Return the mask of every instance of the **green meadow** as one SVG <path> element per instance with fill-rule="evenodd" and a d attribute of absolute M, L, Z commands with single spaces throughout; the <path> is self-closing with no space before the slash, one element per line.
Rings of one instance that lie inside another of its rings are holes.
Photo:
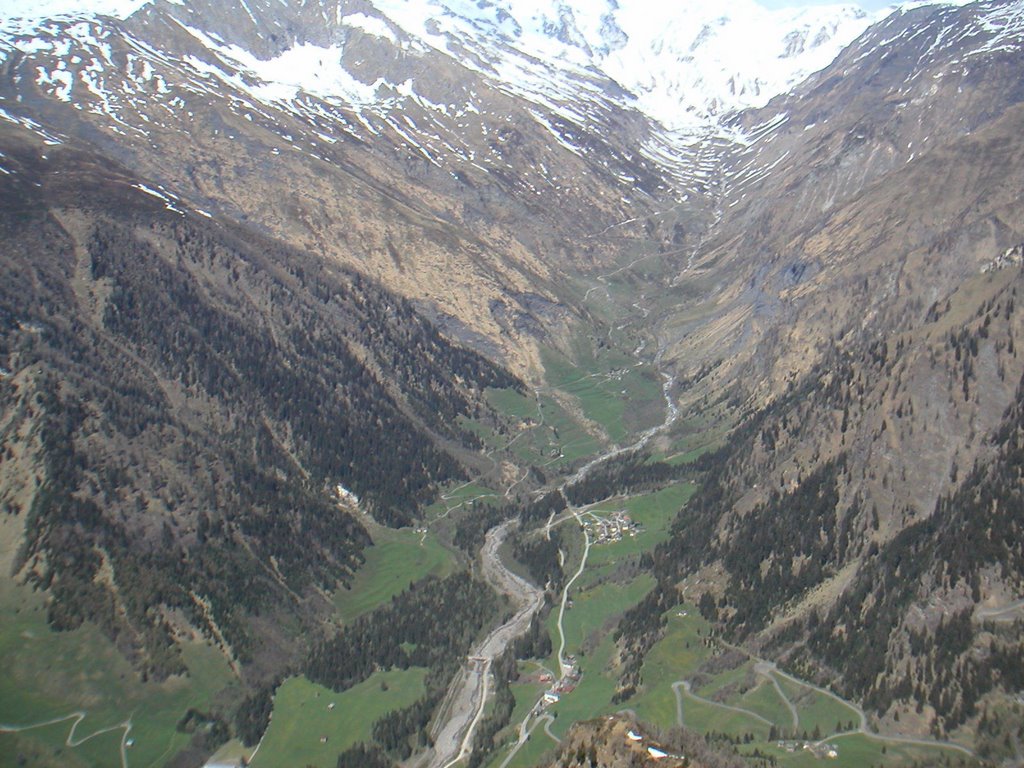
<path fill-rule="evenodd" d="M 695 485 L 688 483 L 679 483 L 657 492 L 620 501 L 613 500 L 593 507 L 592 511 L 599 516 L 605 517 L 611 512 L 622 510 L 628 512 L 632 520 L 643 527 L 635 536 L 625 536 L 621 541 L 592 546 L 588 561 L 588 568 L 598 568 L 602 566 L 615 564 L 631 556 L 635 556 L 651 550 L 658 544 L 668 539 L 670 526 L 680 510 L 692 496 L 696 489 Z"/>
<path fill-rule="evenodd" d="M 613 443 L 623 443 L 629 435 L 661 423 L 664 418 L 664 403 L 661 380 L 653 368 L 644 364 L 638 365 L 633 358 L 620 352 L 608 351 L 597 358 L 586 345 L 578 345 L 573 361 L 560 354 L 547 352 L 542 355 L 547 380 L 550 386 L 575 398 L 585 416 L 600 425 L 606 432 Z"/>
<path fill-rule="evenodd" d="M 413 669 L 376 672 L 368 680 L 341 693 L 336 693 L 299 676 L 285 681 L 276 692 L 273 718 L 262 743 L 251 762 L 252 768 L 275 768 L 279 766 L 316 766 L 320 768 L 333 768 L 340 753 L 358 742 L 370 740 L 373 723 L 387 712 L 410 705 L 423 694 L 426 669 Z"/>
<path fill-rule="evenodd" d="M 567 655 L 574 654 L 584 675 L 578 687 L 547 710 L 556 718 L 550 728 L 557 736 L 564 737 L 572 723 L 624 709 L 631 709 L 639 719 L 666 729 L 678 724 L 681 704 L 684 725 L 694 730 L 735 740 L 740 753 L 772 755 L 781 766 L 799 768 L 823 763 L 809 751 L 793 746 L 793 752 L 769 740 L 770 726 L 793 732 L 792 704 L 798 715 L 797 734 L 819 732 L 824 739 L 846 730 L 849 722 L 860 723 L 857 711 L 851 706 L 774 672 L 759 673 L 754 659 L 739 655 L 731 664 L 716 660 L 724 654 L 737 655 L 715 639 L 711 626 L 690 603 L 667 611 L 664 634 L 648 653 L 641 671 L 642 685 L 630 700 L 612 704 L 619 673 L 613 636 L 620 615 L 641 600 L 654 584 L 650 576 L 625 576 L 627 564 L 665 539 L 672 520 L 695 491 L 691 484 L 680 484 L 629 499 L 612 499 L 591 508 L 599 517 L 623 509 L 644 526 L 644 533 L 615 543 L 591 546 L 584 574 L 570 587 L 571 607 L 563 615 Z M 835 736 L 839 757 L 824 764 L 842 766 L 902 766 L 918 761 L 926 764 L 959 754 L 944 748 L 902 744 L 860 734 Z M 555 746 L 539 724 L 531 738 L 509 763 L 508 768 L 529 768 Z M 574 519 L 563 523 L 567 575 L 576 573 L 583 550 L 583 535 Z M 506 737 L 513 742 L 530 696 L 520 702 Z M 557 603 L 547 622 L 556 653 L 559 643 Z M 506 746 L 489 762 L 490 768 L 499 768 L 510 752 Z M 554 655 L 544 663 L 555 670 L 558 661 Z M 686 692 L 682 681 L 691 681 L 692 693 Z"/>
<path fill-rule="evenodd" d="M 0 594 L 0 655 L 5 660 L 0 675 L 0 723 L 17 729 L 82 712 L 85 717 L 77 724 L 72 718 L 47 726 L 0 734 L 0 766 L 32 765 L 36 766 L 119 765 L 124 727 L 89 738 L 92 734 L 130 722 L 128 761 L 132 767 L 160 765 L 189 742 L 190 736 L 175 730 L 178 722 L 189 708 L 207 710 L 236 680 L 224 656 L 202 643 L 186 643 L 183 654 L 190 674 L 159 682 L 144 679 L 107 638 L 89 623 L 71 632 L 53 632 L 46 623 L 46 609 L 40 594 L 7 581 Z"/>
<path fill-rule="evenodd" d="M 567 410 L 555 398 L 543 393 L 537 398 L 510 390 L 487 390 L 488 402 L 499 412 L 525 422 L 522 428 L 508 435 L 502 435 L 492 441 L 490 447 L 507 447 L 513 456 L 526 463 L 555 468 L 566 466 L 580 459 L 597 453 L 602 447 L 600 442 Z"/>
<path fill-rule="evenodd" d="M 374 544 L 364 550 L 365 562 L 356 575 L 349 589 L 339 588 L 332 597 L 340 619 L 348 621 L 385 603 L 408 587 L 411 583 L 432 575 L 442 577 L 454 571 L 456 566 L 454 555 L 440 543 L 436 535 L 428 531 L 425 535 L 412 529 L 391 529 L 374 525 L 370 530 Z"/>

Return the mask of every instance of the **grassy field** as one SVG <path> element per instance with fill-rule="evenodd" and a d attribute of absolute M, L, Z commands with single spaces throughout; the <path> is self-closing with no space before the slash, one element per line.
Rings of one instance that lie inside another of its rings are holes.
<path fill-rule="evenodd" d="M 778 692 L 768 679 L 760 677 L 755 687 L 741 696 L 736 702 L 737 706 L 750 710 L 773 722 L 781 729 L 791 731 L 794 727 L 792 715 L 781 698 Z"/>
<path fill-rule="evenodd" d="M 666 448 L 651 457 L 655 460 L 660 460 L 672 465 L 680 465 L 692 462 L 705 453 L 715 450 L 724 443 L 733 422 L 724 412 L 712 413 L 703 412 L 695 414 L 681 416 L 673 426 L 670 436 L 671 440 Z"/>
<path fill-rule="evenodd" d="M 191 674 L 161 683 L 144 681 L 119 652 L 94 626 L 86 625 L 72 632 L 55 633 L 46 625 L 44 605 L 38 594 L 5 580 L 0 600 L 0 655 L 5 660 L 0 675 L 0 721 L 8 726 L 26 726 L 82 711 L 86 717 L 76 726 L 73 741 L 80 741 L 97 732 L 130 720 L 132 745 L 127 752 L 132 767 L 160 765 L 191 738 L 176 731 L 176 724 L 191 706 L 202 711 L 234 684 L 234 677 L 225 659 L 217 652 L 199 643 L 185 645 L 185 659 Z M 69 721 L 15 733 L 0 734 L 0 766 L 15 766 L 23 756 L 26 764 L 42 766 L 120 765 L 120 746 L 123 728 L 91 738 L 74 747 L 66 745 L 75 721 Z"/>
<path fill-rule="evenodd" d="M 851 706 L 776 674 L 768 677 L 755 671 L 755 659 L 742 659 L 717 672 L 707 665 L 726 650 L 712 637 L 712 628 L 693 605 L 682 605 L 667 613 L 664 637 L 649 651 L 642 670 L 643 685 L 631 700 L 614 705 L 610 702 L 618 681 L 612 633 L 622 612 L 638 602 L 654 583 L 645 575 L 623 584 L 618 577 L 625 562 L 662 541 L 675 514 L 694 492 L 692 486 L 681 485 L 624 501 L 610 501 L 593 508 L 598 515 L 624 509 L 645 526 L 645 534 L 618 543 L 591 547 L 586 570 L 570 591 L 573 607 L 565 613 L 566 653 L 576 655 L 584 675 L 579 687 L 549 709 L 557 718 L 551 729 L 563 738 L 572 723 L 629 707 L 642 720 L 666 729 L 678 723 L 678 707 L 673 682 L 700 679 L 691 696 L 680 687 L 684 724 L 695 731 L 721 734 L 741 741 L 754 739 L 740 750 L 751 755 L 755 749 L 774 756 L 782 766 L 796 768 L 820 764 L 822 760 L 799 748 L 791 752 L 769 740 L 770 724 L 792 732 L 793 720 L 787 700 L 798 709 L 798 733 L 826 737 L 846 730 L 850 722 L 859 723 L 858 713 Z M 916 761 L 937 763 L 941 756 L 958 754 L 939 747 L 911 746 L 855 734 L 836 737 L 839 758 L 827 764 L 843 766 L 902 766 Z M 532 739 L 511 762 L 509 768 L 531 767 L 553 744 L 537 730 Z M 582 536 L 574 520 L 566 523 L 567 573 L 575 573 L 582 548 Z M 552 613 L 548 625 L 557 651 L 557 610 Z M 507 754 L 505 750 L 490 765 L 496 768 Z M 557 659 L 547 660 L 548 667 L 556 668 Z M 786 698 L 774 687 L 777 680 Z"/>
<path fill-rule="evenodd" d="M 664 638 L 652 648 L 645 661 L 641 674 L 645 685 L 640 695 L 631 700 L 630 705 L 642 719 L 664 728 L 672 727 L 677 721 L 676 701 L 670 683 L 681 678 L 679 672 L 696 670 L 710 655 L 710 651 L 704 644 L 711 627 L 691 606 L 683 606 L 669 614 Z M 685 617 L 678 615 L 685 612 Z"/>
<path fill-rule="evenodd" d="M 529 420 L 529 425 L 520 432 L 488 441 L 489 447 L 504 447 L 511 442 L 511 454 L 526 463 L 557 468 L 598 452 L 602 446 L 597 439 L 551 396 L 543 394 L 538 399 L 510 390 L 487 390 L 488 402 L 499 412 L 520 420 Z"/>
<path fill-rule="evenodd" d="M 498 503 L 501 499 L 501 494 L 490 488 L 476 483 L 470 482 L 455 486 L 442 493 L 438 500 L 423 510 L 423 518 L 428 522 L 437 520 L 448 515 L 452 511 L 463 508 L 477 501 L 483 504 L 489 503 Z"/>
<path fill-rule="evenodd" d="M 553 349 L 541 350 L 547 388 L 539 394 L 524 394 L 510 390 L 487 390 L 488 403 L 500 413 L 525 424 L 523 429 L 508 435 L 490 435 L 480 423 L 467 426 L 484 441 L 488 449 L 509 449 L 512 455 L 526 463 L 558 469 L 598 453 L 607 441 L 618 444 L 627 442 L 630 436 L 660 423 L 664 417 L 664 403 L 661 378 L 651 366 L 637 363 L 634 357 L 618 349 L 603 348 L 595 354 L 593 340 L 580 336 L 573 340 L 570 357 Z M 623 338 L 622 343 L 635 347 L 635 340 Z"/>
<path fill-rule="evenodd" d="M 786 768 L 819 768 L 824 764 L 838 768 L 865 768 L 872 766 L 938 765 L 942 754 L 950 756 L 953 765 L 959 765 L 958 753 L 908 745 L 887 743 L 858 734 L 833 739 L 829 743 L 837 748 L 838 758 L 823 760 L 804 750 L 789 752 L 775 744 L 748 745 L 740 750 L 745 754 L 750 754 L 754 748 L 773 756 Z"/>
<path fill-rule="evenodd" d="M 586 417 L 601 425 L 614 443 L 621 443 L 628 435 L 659 424 L 665 415 L 661 380 L 653 369 L 645 365 L 638 366 L 633 358 L 619 352 L 609 351 L 597 358 L 586 345 L 577 345 L 575 359 L 571 361 L 562 355 L 546 351 L 542 356 L 548 385 L 575 397 Z"/>
<path fill-rule="evenodd" d="M 769 733 L 769 726 L 750 716 L 706 701 L 699 700 L 684 693 L 683 703 L 684 725 L 688 728 L 703 733 L 724 733 L 740 738 L 745 738 L 750 734 L 759 741 L 767 740 Z"/>
<path fill-rule="evenodd" d="M 540 723 L 532 732 L 528 740 L 509 763 L 508 768 L 534 768 L 539 765 L 544 765 L 546 757 L 551 757 L 559 745 L 544 732 L 544 723 Z M 506 748 L 496 751 L 486 768 L 499 768 L 506 758 L 509 750 Z"/>
<path fill-rule="evenodd" d="M 370 740 L 372 724 L 386 712 L 410 705 L 422 695 L 426 670 L 414 668 L 376 673 L 368 680 L 340 694 L 313 683 L 302 677 L 288 679 L 280 686 L 275 696 L 273 717 L 262 744 L 251 763 L 254 768 L 274 768 L 278 766 L 316 766 L 320 768 L 333 768 L 340 753 L 357 742 Z"/>
<path fill-rule="evenodd" d="M 566 654 L 575 655 L 583 675 L 580 685 L 575 691 L 566 695 L 552 710 L 559 716 L 552 730 L 562 738 L 574 721 L 587 719 L 619 709 L 610 702 L 616 687 L 615 679 L 609 670 L 615 648 L 611 635 L 615 625 L 610 620 L 640 600 L 652 587 L 654 582 L 650 576 L 644 575 L 622 584 L 609 581 L 571 594 L 574 606 L 566 611 L 563 623 L 566 636 Z M 557 611 L 553 611 L 549 621 L 549 627 L 555 640 L 555 654 L 548 661 L 549 668 L 557 670 Z"/>
<path fill-rule="evenodd" d="M 769 678 L 753 674 L 753 661 L 747 661 L 740 666 L 714 675 L 693 693 L 704 699 L 720 698 L 722 704 L 749 711 L 739 712 L 683 694 L 683 719 L 686 726 L 697 731 L 722 733 L 741 739 L 751 733 L 756 740 L 740 750 L 749 755 L 756 749 L 773 756 L 786 768 L 801 768 L 822 765 L 822 760 L 801 749 L 791 752 L 768 740 L 768 726 L 755 715 L 774 723 L 781 729 L 792 730 L 792 715 Z M 664 637 L 649 653 L 642 670 L 644 685 L 639 694 L 624 705 L 634 710 L 639 718 L 663 728 L 677 723 L 677 706 L 671 683 L 693 678 L 712 657 L 714 642 L 708 640 L 710 626 L 691 605 L 683 605 L 669 613 Z M 853 733 L 830 740 L 838 749 L 839 758 L 827 764 L 855 768 L 871 765 L 886 766 L 908 765 L 916 761 L 934 764 L 943 756 L 959 757 L 959 753 L 944 748 L 900 744 Z M 822 738 L 846 730 L 850 721 L 859 724 L 859 717 L 852 707 L 778 675 L 773 675 L 789 700 L 796 706 L 799 717 L 798 733 L 807 732 L 810 737 L 818 727 Z"/>
<path fill-rule="evenodd" d="M 848 725 L 852 723 L 855 728 L 860 722 L 858 713 L 850 707 L 830 697 L 806 687 L 796 685 L 791 681 L 778 675 L 774 675 L 789 699 L 797 708 L 799 716 L 799 730 L 813 733 L 816 727 L 821 734 L 830 734 L 847 730 Z"/>
<path fill-rule="evenodd" d="M 131 767 L 159 766 L 187 744 L 191 736 L 177 732 L 176 725 L 189 708 L 209 710 L 215 702 L 229 707 L 236 679 L 223 655 L 200 643 L 185 645 L 185 656 L 191 675 L 161 683 L 144 681 L 119 651 L 90 624 L 72 632 L 56 633 L 47 628 L 43 600 L 35 593 L 5 580 L 0 595 L 0 652 L 5 660 L 0 676 L 0 722 L 9 726 L 31 725 L 82 711 L 86 716 L 75 728 L 73 741 L 86 740 L 76 747 L 67 746 L 74 719 L 17 733 L 0 733 L 0 766 L 119 766 L 122 728 L 85 739 L 92 734 L 130 720 L 132 745 L 126 752 Z M 356 740 L 368 738 L 371 723 L 388 710 L 411 703 L 422 693 L 424 671 L 378 673 L 369 682 L 338 696 L 298 678 L 288 681 L 277 693 L 272 726 L 255 765 L 334 765 L 339 752 Z M 374 545 L 366 550 L 367 560 L 351 589 L 335 595 L 339 615 L 346 621 L 381 604 L 414 581 L 430 574 L 445 575 L 455 568 L 454 556 L 431 534 L 424 538 L 413 530 L 374 529 Z M 318 695 L 338 702 L 333 712 L 313 706 Z M 327 745 L 318 740 L 327 734 Z"/>
<path fill-rule="evenodd" d="M 189 741 L 174 728 L 186 709 L 229 703 L 239 690 L 232 671 L 220 654 L 198 643 L 185 648 L 190 677 L 161 683 L 144 682 L 107 639 L 88 626 L 67 634 L 49 631 L 41 597 L 4 581 L 0 593 L 0 723 L 25 726 L 82 711 L 87 715 L 74 734 L 78 740 L 131 719 L 133 744 L 127 756 L 132 767 L 160 765 Z M 643 720 L 667 729 L 678 722 L 678 706 L 672 683 L 695 678 L 720 649 L 710 638 L 711 627 L 690 604 L 669 611 L 664 637 L 647 653 L 639 692 L 626 703 L 611 703 L 619 680 L 613 634 L 621 614 L 639 602 L 655 583 L 651 575 L 636 576 L 629 564 L 667 538 L 671 523 L 696 489 L 684 482 L 664 490 L 593 507 L 597 516 L 624 509 L 644 528 L 637 536 L 591 547 L 586 570 L 570 591 L 572 606 L 565 614 L 566 653 L 575 655 L 583 674 L 579 687 L 551 708 L 553 732 L 563 738 L 573 723 L 629 707 Z M 619 351 L 603 349 L 596 355 L 591 340 L 576 338 L 570 357 L 548 350 L 543 356 L 548 384 L 568 397 L 488 390 L 487 399 L 497 411 L 525 424 L 509 435 L 495 435 L 482 425 L 467 422 L 489 449 L 507 450 L 516 462 L 547 467 L 550 475 L 602 450 L 605 442 L 621 443 L 665 417 L 660 378 L 655 371 Z M 372 723 L 389 710 L 409 705 L 423 693 L 424 669 L 377 672 L 369 680 L 339 695 L 300 677 L 288 679 L 276 693 L 272 723 L 252 765 L 258 768 L 288 765 L 331 767 L 346 747 L 370 738 Z M 766 720 L 788 730 L 792 725 L 790 710 L 770 680 L 754 673 L 752 660 L 734 668 L 702 676 L 693 696 L 682 695 L 683 720 L 689 728 L 741 738 L 752 733 L 756 741 L 740 749 L 773 755 L 784 768 L 819 766 L 821 761 L 805 751 L 789 751 L 769 741 Z M 383 604 L 420 578 L 454 572 L 459 559 L 442 544 L 435 529 L 449 524 L 443 522 L 426 533 L 371 526 L 373 542 L 350 590 L 338 590 L 333 597 L 339 619 L 347 622 Z M 118 766 L 123 728 L 103 733 L 72 748 L 67 745 L 72 719 L 15 734 L 0 734 L 0 766 Z M 852 708 L 802 685 L 775 675 L 786 698 L 798 708 L 798 732 L 831 734 L 860 719 Z M 856 733 L 836 738 L 837 766 L 904 765 L 914 760 L 933 761 L 946 750 L 888 743 Z M 684 464 L 719 444 L 727 428 L 721 417 L 704 415 L 680 419 L 657 459 Z M 493 489 L 472 483 L 454 488 L 425 514 L 432 521 L 473 500 L 498 496 Z M 544 688 L 534 682 L 513 685 L 517 708 L 502 738 L 514 741 L 519 725 Z M 556 746 L 540 725 L 509 768 L 533 767 Z M 568 574 L 574 573 L 582 550 L 582 535 L 575 521 L 565 523 Z M 557 606 L 547 621 L 557 651 Z M 501 748 L 488 763 L 497 768 L 508 752 Z M 227 746 L 224 756 L 246 754 L 237 743 Z M 557 671 L 555 655 L 544 663 Z M 625 334 L 614 343 L 635 342 Z"/>
<path fill-rule="evenodd" d="M 334 595 L 334 604 L 342 621 L 348 621 L 385 603 L 412 583 L 429 575 L 444 576 L 450 574 L 456 567 L 455 558 L 432 533 L 421 534 L 409 528 L 397 530 L 376 526 L 370 532 L 375 544 L 364 551 L 366 561 L 357 573 L 350 590 L 338 589 Z"/>

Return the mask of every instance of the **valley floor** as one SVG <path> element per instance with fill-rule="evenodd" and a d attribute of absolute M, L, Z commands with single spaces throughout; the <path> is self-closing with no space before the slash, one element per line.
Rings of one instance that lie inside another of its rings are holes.
<path fill-rule="evenodd" d="M 721 640 L 690 601 L 668 611 L 664 636 L 646 656 L 637 693 L 626 701 L 614 701 L 620 669 L 613 633 L 621 615 L 641 601 L 655 583 L 638 560 L 668 538 L 672 521 L 697 488 L 684 480 L 664 487 L 575 507 L 541 525 L 535 536 L 561 531 L 564 586 L 546 621 L 553 648 L 550 658 L 520 661 L 521 680 L 511 686 L 516 702 L 510 724 L 500 732 L 487 768 L 531 768 L 557 747 L 574 722 L 624 710 L 659 729 L 685 724 L 728 750 L 790 768 L 827 764 L 852 767 L 974 762 L 965 746 L 873 733 L 862 710 Z M 561 490 L 631 449 L 657 444 L 656 455 L 669 462 L 688 461 L 715 444 L 723 426 L 707 414 L 679 413 L 672 397 L 673 380 L 657 368 L 658 358 L 633 359 L 619 350 L 649 347 L 624 332 L 608 352 L 580 354 L 578 363 L 552 355 L 548 360 L 550 387 L 527 396 L 508 391 L 490 393 L 497 409 L 525 421 L 524 429 L 511 436 L 483 435 L 492 470 L 444 494 L 421 529 L 373 529 L 374 544 L 352 590 L 335 595 L 339 621 L 348 621 L 386 602 L 416 579 L 454 572 L 459 559 L 444 541 L 452 516 L 475 504 L 509 497 L 525 475 L 500 478 L 500 457 L 514 457 L 521 466 L 540 466 L 557 478 L 547 487 Z M 226 660 L 197 646 L 189 659 L 190 682 L 158 685 L 140 680 L 103 640 L 87 629 L 56 635 L 45 626 L 40 598 L 12 586 L 5 597 L 0 647 L 8 661 L 0 683 L 0 764 L 160 766 L 189 740 L 176 726 L 187 708 L 203 708 L 238 690 Z M 332 768 L 340 751 L 370 738 L 373 721 L 385 712 L 407 706 L 423 693 L 424 669 L 382 671 L 340 695 L 295 676 L 278 689 L 270 727 L 256 752 L 229 743 L 213 759 L 249 758 L 256 767 L 289 763 Z M 413 757 L 408 766 L 452 768 L 466 764 L 475 730 L 492 707 L 490 665 L 542 606 L 542 592 L 522 579 L 501 544 L 511 527 L 507 524 L 489 531 L 479 560 L 484 577 L 516 607 L 513 615 L 479 642 L 454 682 L 431 730 L 435 748 Z M 57 683 L 36 691 L 28 681 L 44 679 L 43 667 Z"/>

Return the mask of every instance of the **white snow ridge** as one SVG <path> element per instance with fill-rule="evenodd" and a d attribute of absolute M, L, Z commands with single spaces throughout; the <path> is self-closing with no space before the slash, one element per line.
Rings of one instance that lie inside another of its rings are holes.
<path fill-rule="evenodd" d="M 719 116 L 744 108 L 759 107 L 833 61 L 841 50 L 892 9 L 870 14 L 851 4 L 768 10 L 753 0 L 734 0 L 726 6 L 715 0 L 689 0 L 685 3 L 653 3 L 648 0 L 504 0 L 480 6 L 466 0 L 371 0 L 376 7 L 410 35 L 425 40 L 444 53 L 450 36 L 496 39 L 529 59 L 554 64 L 558 69 L 591 67 L 609 76 L 637 98 L 637 107 L 672 130 L 698 130 L 716 122 Z M 509 51 L 495 47 L 490 51 L 493 65 L 505 76 L 515 71 Z M 521 91 L 537 88 L 523 81 Z"/>
<path fill-rule="evenodd" d="M 41 21 L 68 17 L 75 18 L 103 15 L 125 19 L 153 0 L 0 0 L 0 31 L 10 34 L 27 34 L 38 26 Z"/>

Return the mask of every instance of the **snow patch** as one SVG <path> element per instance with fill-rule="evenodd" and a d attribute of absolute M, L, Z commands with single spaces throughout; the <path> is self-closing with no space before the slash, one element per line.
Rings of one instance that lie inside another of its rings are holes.
<path fill-rule="evenodd" d="M 37 67 L 36 83 L 42 88 L 48 88 L 51 94 L 59 100 L 68 103 L 70 102 L 74 81 L 74 77 L 72 73 L 63 69 L 48 71 L 43 67 Z"/>
<path fill-rule="evenodd" d="M 192 56 L 186 58 L 188 63 L 202 73 L 214 76 L 248 92 L 260 101 L 282 102 L 294 100 L 302 92 L 327 100 L 339 99 L 355 105 L 376 103 L 378 84 L 368 85 L 354 78 L 342 65 L 343 48 L 337 45 L 326 47 L 305 43 L 294 46 L 273 59 L 262 60 L 239 46 L 220 43 L 200 30 L 181 25 L 221 59 L 226 64 L 237 70 L 233 73 Z M 238 70 L 243 71 L 261 82 L 254 84 L 247 81 Z"/>
<path fill-rule="evenodd" d="M 385 21 L 379 18 L 369 16 L 363 13 L 357 13 L 348 15 L 340 18 L 340 23 L 345 26 L 356 29 L 373 36 L 388 40 L 397 45 L 398 41 L 394 33 Z"/>
<path fill-rule="evenodd" d="M 441 53 L 459 58 L 464 64 L 498 81 L 500 86 L 554 111 L 581 101 L 579 90 L 587 85 L 596 70 L 608 76 L 636 98 L 636 106 L 672 130 L 699 130 L 738 109 L 764 106 L 771 99 L 832 62 L 838 53 L 891 8 L 871 16 L 852 4 L 768 10 L 753 0 L 735 0 L 727 5 L 709 0 L 657 4 L 644 0 L 511 0 L 494 4 L 464 0 L 373 0 L 375 6 L 406 32 Z M 602 86 L 595 84 L 596 103 L 607 97 Z"/>

